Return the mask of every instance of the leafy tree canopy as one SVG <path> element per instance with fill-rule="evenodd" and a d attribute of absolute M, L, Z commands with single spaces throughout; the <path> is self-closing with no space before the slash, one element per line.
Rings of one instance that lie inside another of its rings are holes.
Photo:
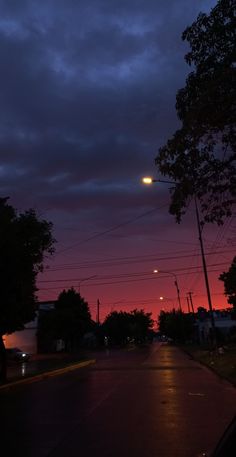
<path fill-rule="evenodd" d="M 235 256 L 229 269 L 228 272 L 223 272 L 219 277 L 220 280 L 224 282 L 224 287 L 225 295 L 228 296 L 228 303 L 233 305 L 236 313 L 236 256 Z"/>
<path fill-rule="evenodd" d="M 160 150 L 155 161 L 159 171 L 165 177 L 176 182 L 176 186 L 171 189 L 171 200 L 170 211 L 179 223 L 185 211 L 190 199 L 195 195 L 199 200 L 204 221 L 222 223 L 225 217 L 231 215 L 232 207 L 236 200 L 236 133 L 235 129 L 236 109 L 236 31 L 235 16 L 236 4 L 235 0 L 219 0 L 217 4 L 211 11 L 209 15 L 200 13 L 196 21 L 184 31 L 182 38 L 190 44 L 190 50 L 185 57 L 186 62 L 193 68 L 186 81 L 186 86 L 177 93 L 176 102 L 176 110 L 182 125 Z"/>
<path fill-rule="evenodd" d="M 105 334 L 110 337 L 113 342 L 119 344 L 123 344 L 127 342 L 127 338 L 131 338 L 138 342 L 144 341 L 147 336 L 153 325 L 153 321 L 151 318 L 151 313 L 145 313 L 144 310 L 139 310 L 135 309 L 129 313 L 122 311 L 116 312 L 118 311 L 111 312 L 106 318 L 104 322 L 103 327 Z"/>
<path fill-rule="evenodd" d="M 135 341 L 139 342 L 143 342 L 147 336 L 149 331 L 150 331 L 153 326 L 153 321 L 151 317 L 152 313 L 145 313 L 143 309 L 139 310 L 136 309 L 131 312 L 130 321 L 130 325 L 131 337 L 135 339 Z"/>
<path fill-rule="evenodd" d="M 63 290 L 55 303 L 55 309 L 48 315 L 51 331 L 56 339 L 63 339 L 65 342 L 67 350 L 71 349 L 72 350 L 77 348 L 81 339 L 86 332 L 91 329 L 92 323 L 91 315 L 90 313 L 88 304 L 73 287 L 67 290 Z"/>
<path fill-rule="evenodd" d="M 0 298 L 0 335 L 23 329 L 25 324 L 30 321 L 35 317 L 36 294 L 36 281 L 38 272 L 43 270 L 43 261 L 46 254 L 52 254 L 54 250 L 53 246 L 55 241 L 52 236 L 52 224 L 44 220 L 39 220 L 34 210 L 31 209 L 19 215 L 12 206 L 7 203 L 8 198 L 0 198 L 0 275 L 1 279 Z"/>
<path fill-rule="evenodd" d="M 114 343 L 121 344 L 125 343 L 126 341 L 128 336 L 130 336 L 130 314 L 126 312 L 122 311 L 113 311 L 107 316 L 103 324 L 103 328 L 106 335 L 110 337 Z"/>
<path fill-rule="evenodd" d="M 176 341 L 183 342 L 187 340 L 192 338 L 194 330 L 194 317 L 190 314 L 185 314 L 181 311 L 172 310 L 168 312 L 162 311 L 161 312 L 158 318 L 158 322 L 159 330 L 162 334 Z"/>

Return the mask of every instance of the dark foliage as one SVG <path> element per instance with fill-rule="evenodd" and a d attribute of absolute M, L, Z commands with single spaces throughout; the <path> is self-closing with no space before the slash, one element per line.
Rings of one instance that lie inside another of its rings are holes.
<path fill-rule="evenodd" d="M 2 335 L 24 329 L 24 325 L 34 319 L 36 307 L 36 281 L 38 272 L 43 270 L 43 261 L 46 254 L 52 254 L 54 250 L 53 247 L 55 241 L 52 236 L 52 224 L 44 220 L 40 220 L 33 209 L 21 214 L 17 214 L 16 210 L 7 203 L 8 198 L 0 198 L 0 275 L 1 279 L 0 298 L 0 324 L 1 352 L 3 360 L 3 366 L 5 363 L 4 346 L 2 342 Z"/>
<path fill-rule="evenodd" d="M 55 309 L 43 313 L 40 320 L 39 331 L 39 337 L 42 346 L 45 341 L 45 346 L 52 344 L 53 341 L 60 339 L 64 341 L 66 351 L 76 351 L 80 345 L 83 335 L 93 329 L 91 316 L 87 302 L 80 295 L 74 288 L 70 288 L 61 292 L 55 304 Z"/>
<path fill-rule="evenodd" d="M 223 272 L 219 277 L 220 280 L 224 282 L 224 288 L 225 294 L 228 298 L 228 303 L 234 306 L 234 314 L 236 314 L 236 256 L 235 256 L 229 269 L 228 272 Z"/>
<path fill-rule="evenodd" d="M 191 313 L 186 314 L 181 311 L 172 310 L 168 312 L 162 311 L 159 316 L 158 321 L 159 329 L 160 333 L 171 339 L 175 342 L 179 342 L 183 343 L 188 340 L 192 339 L 194 332 L 194 317 Z"/>
<path fill-rule="evenodd" d="M 46 253 L 52 254 L 54 241 L 51 234 L 52 224 L 37 218 L 34 210 L 29 210 L 22 214 L 18 215 L 13 207 L 7 204 L 7 199 L 0 199 L 0 274 L 1 278 L 0 301 L 0 334 L 10 333 L 24 328 L 24 324 L 30 321 L 35 317 L 36 291 L 36 283 L 37 273 L 43 270 L 43 260 Z"/>
<path fill-rule="evenodd" d="M 116 312 L 118 311 L 111 312 L 106 318 L 103 325 L 103 330 L 105 335 L 109 337 L 110 341 L 116 344 L 126 344 L 128 341 L 133 340 L 138 343 L 144 342 L 148 336 L 153 324 L 151 317 L 151 313 L 145 313 L 144 310 L 139 310 L 135 309 L 129 313 L 122 311 Z"/>
<path fill-rule="evenodd" d="M 236 23 L 235 18 L 236 0 L 219 0 L 209 15 L 200 13 L 196 21 L 183 32 L 183 39 L 190 44 L 190 52 L 185 56 L 186 62 L 194 68 L 186 80 L 186 86 L 177 93 L 176 102 L 177 113 L 182 125 L 160 150 L 155 162 L 161 174 L 178 183 L 172 188 L 170 212 L 180 221 L 191 198 L 195 195 L 199 200 L 204 221 L 222 223 L 225 217 L 231 215 L 233 206 L 236 200 L 236 132 L 235 128 L 236 110 Z"/>

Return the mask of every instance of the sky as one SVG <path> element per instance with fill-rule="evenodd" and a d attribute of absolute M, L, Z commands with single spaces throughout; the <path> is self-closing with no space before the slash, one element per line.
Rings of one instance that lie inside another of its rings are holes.
<path fill-rule="evenodd" d="M 169 197 L 168 185 L 159 183 L 145 188 L 141 183 L 141 177 L 147 174 L 159 179 L 154 161 L 159 149 L 179 126 L 175 108 L 176 91 L 184 86 L 186 77 L 190 70 L 184 60 L 188 48 L 181 38 L 183 30 L 194 21 L 200 11 L 207 12 L 216 4 L 211 0 L 78 0 L 0 0 L 1 113 L 0 119 L 0 193 L 2 197 L 9 196 L 9 203 L 21 212 L 34 207 L 39 217 L 53 222 L 56 251 L 52 258 L 45 258 L 45 269 L 38 279 L 38 299 L 43 301 L 56 299 L 62 290 L 73 286 L 88 302 L 93 318 L 97 318 L 97 300 L 99 300 L 101 321 L 111 311 L 143 309 L 156 319 L 161 309 L 168 310 L 178 306 L 174 281 L 177 277 L 183 311 L 188 311 L 186 298 L 191 291 L 194 307 L 208 306 L 206 296 L 194 207 L 190 206 L 180 225 L 168 213 Z M 219 274 L 229 268 L 235 248 L 236 219 L 230 218 L 222 227 L 206 226 L 203 233 L 213 306 L 218 309 L 228 305 L 223 293 L 223 284 L 218 279 Z"/>

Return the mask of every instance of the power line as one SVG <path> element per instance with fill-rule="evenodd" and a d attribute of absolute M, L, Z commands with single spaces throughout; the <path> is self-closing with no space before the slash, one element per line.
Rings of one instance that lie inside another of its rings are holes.
<path fill-rule="evenodd" d="M 88 284 L 87 282 L 87 287 L 100 286 L 105 285 L 109 285 L 127 283 L 143 281 L 148 281 L 160 279 L 169 278 L 169 276 L 151 277 L 143 278 L 142 276 L 134 279 L 126 279 L 116 281 L 100 282 L 92 283 L 94 282 L 92 282 Z M 64 279 L 54 280 L 44 281 L 47 282 L 63 282 L 61 283 L 69 282 L 71 283 L 79 281 L 75 278 L 66 278 Z M 175 271 L 179 271 L 184 270 L 178 274 L 178 276 L 182 275 L 187 276 L 185 275 L 197 274 L 195 273 L 199 271 L 188 271 L 186 274 L 186 269 L 182 268 Z M 40 288 L 40 290 L 57 290 L 62 287 L 58 286 L 56 287 L 44 288 Z M 211 265 L 212 267 L 215 266 L 226 265 L 226 263 L 221 263 L 219 264 Z M 213 270 L 209 270 L 209 272 L 219 272 L 219 269 L 211 269 Z M 106 281 L 106 279 L 100 279 Z M 127 278 L 131 277 L 127 276 Z"/>
<path fill-rule="evenodd" d="M 77 242 L 57 252 L 57 255 L 62 253 L 75 247 L 88 242 L 95 239 L 103 236 L 122 227 L 130 224 L 154 212 L 159 209 L 161 209 L 168 206 L 167 204 L 163 204 L 165 205 L 158 206 L 135 217 L 127 221 L 112 227 L 111 228 L 93 235 L 83 240 Z"/>
<path fill-rule="evenodd" d="M 150 276 L 150 274 L 153 279 L 160 279 L 165 277 L 169 278 L 168 271 L 162 272 L 160 269 L 160 275 L 153 277 L 153 273 L 149 271 L 139 272 L 124 273 L 113 275 L 104 275 L 100 276 L 100 279 L 115 279 L 131 277 Z M 53 279 L 39 280 L 38 283 L 45 283 L 56 282 L 81 281 L 81 278 L 61 278 L 57 279 Z M 196 267 L 192 266 L 194 267 L 187 267 L 176 268 L 174 272 L 183 271 L 194 269 L 199 268 L 201 267 Z M 216 264 L 212 264 L 208 265 L 213 267 L 218 266 L 224 266 L 228 264 L 226 262 L 222 262 Z M 94 277 L 88 278 L 86 279 L 92 281 L 90 280 L 96 281 L 98 280 L 98 276 L 94 274 Z"/>
<path fill-rule="evenodd" d="M 155 260 L 155 262 L 159 262 L 169 260 L 176 260 L 183 259 L 187 258 L 200 257 L 200 254 L 196 253 L 195 249 L 192 254 L 191 251 L 189 254 L 172 256 L 162 256 L 158 257 L 155 254 L 143 256 L 137 256 L 123 257 L 115 258 L 114 260 L 88 261 L 84 263 L 63 264 L 56 268 L 50 268 L 47 270 L 51 272 L 58 271 L 71 270 L 78 269 L 91 268 L 91 266 L 102 267 L 106 267 L 117 266 L 122 265 L 122 266 L 131 264 L 140 263 L 140 259 L 144 263 L 150 262 Z M 216 252 L 218 251 L 206 253 L 207 256 L 216 254 L 223 254 L 227 253 L 232 254 L 232 250 L 222 250 L 224 251 Z M 189 251 L 181 251 L 184 252 L 190 252 Z"/>
<path fill-rule="evenodd" d="M 114 307 L 118 307 L 122 308 L 128 306 L 145 306 L 159 304 L 161 305 L 160 300 L 157 298 L 151 298 L 147 299 L 139 299 L 127 300 L 123 300 L 122 303 L 110 302 L 104 302 L 100 303 L 100 308 Z M 97 309 L 97 302 L 89 302 L 89 308 L 92 308 Z M 167 301 L 177 302 L 176 301 L 176 297 L 165 297 Z M 205 294 L 199 294 L 197 293 L 193 295 L 196 298 L 205 297 Z M 225 295 L 222 293 L 212 293 L 212 296 L 218 296 L 222 297 Z"/>

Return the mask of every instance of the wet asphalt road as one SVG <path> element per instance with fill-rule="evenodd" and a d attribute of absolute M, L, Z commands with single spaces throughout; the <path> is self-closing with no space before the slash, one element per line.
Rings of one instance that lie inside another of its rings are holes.
<path fill-rule="evenodd" d="M 1 425 L 1 450 L 6 446 L 6 455 L 11 456 L 21 455 L 27 457 L 76 457 L 81 456 L 92 457 L 196 457 L 199 452 L 213 447 L 227 424 L 236 413 L 236 389 L 226 382 L 221 380 L 210 371 L 193 361 L 177 348 L 166 345 L 153 344 L 148 348 L 137 349 L 130 351 L 106 351 L 98 356 L 97 363 L 89 368 L 81 369 L 55 377 L 19 386 L 7 391 L 0 391 Z"/>

